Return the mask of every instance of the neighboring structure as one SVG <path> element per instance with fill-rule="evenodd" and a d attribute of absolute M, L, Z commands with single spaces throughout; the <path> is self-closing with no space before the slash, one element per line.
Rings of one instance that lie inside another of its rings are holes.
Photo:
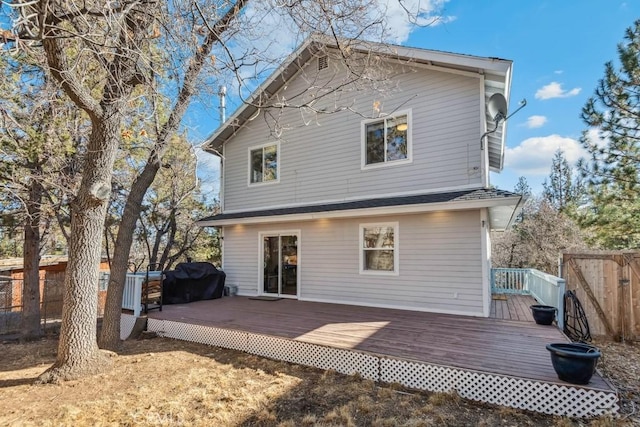
<path fill-rule="evenodd" d="M 200 220 L 199 225 L 220 227 L 223 238 L 223 265 L 228 285 L 237 286 L 239 295 L 265 295 L 304 300 L 482 316 L 490 315 L 490 230 L 508 228 L 520 203 L 520 195 L 490 188 L 489 172 L 503 169 L 505 122 L 495 125 L 487 113 L 486 103 L 495 92 L 509 98 L 512 61 L 361 42 L 347 42 L 347 48 L 312 38 L 300 47 L 229 120 L 207 139 L 204 150 L 222 157 L 221 214 Z"/>
<path fill-rule="evenodd" d="M 39 262 L 40 296 L 42 308 L 47 310 L 47 316 L 60 316 L 62 309 L 62 302 L 64 286 L 64 281 L 68 259 L 67 255 L 44 255 Z M 22 290 L 24 274 L 23 258 L 9 258 L 0 260 L 0 311 L 22 311 Z M 101 283 L 99 294 L 99 310 L 103 310 L 106 293 L 106 283 Z M 110 268 L 107 259 L 103 258 L 100 264 L 100 272 L 108 272 Z"/>

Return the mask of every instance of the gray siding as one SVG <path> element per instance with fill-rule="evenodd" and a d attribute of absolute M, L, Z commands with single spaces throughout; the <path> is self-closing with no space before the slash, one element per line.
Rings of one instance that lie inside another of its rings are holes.
<path fill-rule="evenodd" d="M 410 110 L 412 115 L 413 163 L 361 170 L 361 116 L 348 111 L 325 115 L 319 115 L 295 109 L 271 112 L 278 117 L 278 139 L 274 136 L 263 114 L 246 124 L 225 146 L 224 211 L 232 211 L 380 196 L 387 194 L 425 191 L 481 184 L 480 159 L 480 83 L 478 78 L 424 69 L 397 68 L 396 75 L 383 92 L 346 90 L 337 95 L 321 102 L 328 106 L 345 104 L 362 113 L 371 115 L 374 102 L 379 100 L 383 114 L 398 110 Z M 248 147 L 280 140 L 280 183 L 248 186 Z M 301 92 L 309 83 L 301 75 L 294 79 L 280 95 L 286 97 Z M 303 126 L 303 113 L 308 124 Z"/>
<path fill-rule="evenodd" d="M 225 227 L 225 269 L 228 283 L 238 285 L 240 294 L 255 295 L 258 291 L 259 269 L 259 232 L 279 230 L 300 230 L 300 299 L 454 313 L 462 313 L 481 316 L 483 306 L 480 210 L 438 212 L 412 215 L 323 220 L 293 223 Z M 398 276 L 379 276 L 359 274 L 359 225 L 363 223 L 382 222 L 399 222 L 399 245 L 400 271 Z"/>

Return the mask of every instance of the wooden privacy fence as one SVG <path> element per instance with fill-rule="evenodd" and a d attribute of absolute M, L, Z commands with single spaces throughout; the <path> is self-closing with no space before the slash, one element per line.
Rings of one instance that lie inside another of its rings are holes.
<path fill-rule="evenodd" d="M 640 340 L 640 251 L 600 251 L 598 252 L 570 253 L 562 253 L 562 261 L 561 274 L 566 281 L 566 290 L 574 290 L 583 307 L 588 320 L 592 335 L 606 336 L 618 340 Z"/>

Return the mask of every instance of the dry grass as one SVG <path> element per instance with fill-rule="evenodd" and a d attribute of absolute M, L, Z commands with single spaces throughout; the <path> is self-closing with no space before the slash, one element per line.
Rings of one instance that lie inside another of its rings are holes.
<path fill-rule="evenodd" d="M 0 425 L 76 426 L 81 425 L 104 426 L 109 425 L 140 426 L 150 425 L 221 426 L 406 426 L 474 425 L 483 426 L 564 426 L 587 425 L 582 421 L 547 416 L 471 402 L 450 394 L 418 392 L 395 385 L 382 385 L 362 378 L 273 361 L 238 352 L 185 342 L 157 338 L 126 342 L 111 371 L 96 376 L 55 385 L 32 385 L 32 381 L 54 361 L 56 341 L 50 339 L 28 344 L 2 344 L 0 370 Z M 609 420 L 591 420 L 593 426 L 612 425 Z"/>

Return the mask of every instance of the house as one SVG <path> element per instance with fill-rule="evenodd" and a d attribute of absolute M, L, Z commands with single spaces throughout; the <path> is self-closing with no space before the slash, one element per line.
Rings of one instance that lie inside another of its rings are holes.
<path fill-rule="evenodd" d="M 490 231 L 509 227 L 522 200 L 519 195 L 491 188 L 488 171 L 500 172 L 504 162 L 505 122 L 494 123 L 486 107 L 491 96 L 499 92 L 509 99 L 512 61 L 381 44 L 343 40 L 339 43 L 314 36 L 296 50 L 204 144 L 205 150 L 221 157 L 221 213 L 198 221 L 201 226 L 219 226 L 223 240 L 223 265 L 228 285 L 237 286 L 239 295 L 254 296 L 260 295 L 313 301 L 488 317 L 490 308 Z"/>

